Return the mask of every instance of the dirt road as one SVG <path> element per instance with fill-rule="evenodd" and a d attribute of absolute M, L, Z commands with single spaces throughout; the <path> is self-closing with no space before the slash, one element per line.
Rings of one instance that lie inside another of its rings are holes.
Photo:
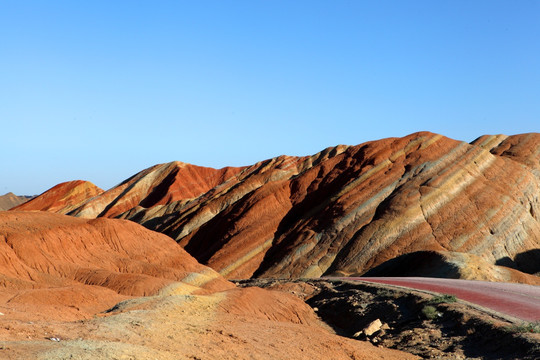
<path fill-rule="evenodd" d="M 454 295 L 459 299 L 463 300 L 527 321 L 540 321 L 540 287 L 536 286 L 510 283 L 506 283 L 479 281 L 435 278 L 403 277 L 381 277 L 375 278 L 360 277 L 356 278 L 341 278 L 349 280 L 356 280 L 401 286 L 416 289 Z"/>

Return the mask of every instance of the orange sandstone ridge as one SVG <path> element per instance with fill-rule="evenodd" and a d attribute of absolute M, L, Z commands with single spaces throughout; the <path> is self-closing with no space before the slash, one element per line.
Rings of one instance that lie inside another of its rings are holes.
<path fill-rule="evenodd" d="M 270 277 L 291 278 L 333 275 L 360 275 L 407 254 L 421 252 L 439 253 L 445 263 L 451 262 L 456 269 L 444 276 L 476 278 L 497 281 L 515 281 L 538 284 L 538 277 L 529 274 L 540 272 L 540 221 L 540 134 L 482 136 L 470 144 L 422 131 L 402 138 L 390 138 L 352 146 L 340 145 L 306 157 L 281 156 L 246 167 L 217 170 L 179 163 L 161 164 L 145 170 L 105 193 L 80 203 L 70 214 L 82 217 L 117 217 L 131 220 L 172 237 L 198 260 L 229 278 Z M 442 273 L 435 268 L 423 270 L 431 274 Z M 483 271 L 467 271 L 476 266 Z M 422 268 L 422 263 L 409 266 Z"/>

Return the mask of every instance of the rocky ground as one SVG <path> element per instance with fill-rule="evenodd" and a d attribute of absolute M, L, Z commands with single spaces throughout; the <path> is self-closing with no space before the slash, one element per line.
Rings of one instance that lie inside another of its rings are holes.
<path fill-rule="evenodd" d="M 400 350 L 428 359 L 540 359 L 540 334 L 528 332 L 532 329 L 523 327 L 521 322 L 476 308 L 457 299 L 436 297 L 425 292 L 401 290 L 397 288 L 379 285 L 354 282 L 321 280 L 272 280 L 257 279 L 237 281 L 237 285 L 246 287 L 255 286 L 288 292 L 299 297 L 312 307 L 320 317 L 340 335 L 361 340 L 367 340 L 376 346 Z M 535 327 L 533 331 L 540 331 L 540 327 Z"/>

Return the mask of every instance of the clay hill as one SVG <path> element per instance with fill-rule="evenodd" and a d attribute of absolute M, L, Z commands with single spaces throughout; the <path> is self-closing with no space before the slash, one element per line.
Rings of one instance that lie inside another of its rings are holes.
<path fill-rule="evenodd" d="M 8 210 L 29 200 L 33 198 L 33 196 L 17 196 L 11 192 L 4 195 L 0 196 L 0 211 L 7 210 Z"/>
<path fill-rule="evenodd" d="M 282 156 L 241 168 L 210 169 L 177 162 L 157 165 L 133 176 L 118 186 L 99 195 L 86 198 L 71 210 L 58 211 L 80 217 L 115 217 L 128 219 L 170 236 L 200 262 L 209 266 L 228 278 L 268 277 L 289 278 L 371 274 L 383 275 L 391 272 L 499 281 L 515 281 L 539 285 L 539 277 L 532 275 L 540 271 L 540 134 L 482 136 L 471 143 L 461 142 L 434 133 L 420 132 L 401 138 L 389 138 L 353 146 L 338 145 L 307 157 Z M 28 202 L 26 210 L 48 210 Z"/>
<path fill-rule="evenodd" d="M 340 337 L 320 321 L 313 310 L 299 298 L 289 294 L 257 288 L 238 288 L 211 269 L 200 264 L 170 238 L 129 221 L 114 219 L 83 219 L 45 212 L 15 212 L 0 212 L 0 347 L 0 358 L 7 359 L 172 359 L 184 358 L 241 359 L 262 358 L 285 359 L 291 358 L 320 359 L 414 359 L 418 357 L 400 351 L 378 348 L 367 342 Z"/>

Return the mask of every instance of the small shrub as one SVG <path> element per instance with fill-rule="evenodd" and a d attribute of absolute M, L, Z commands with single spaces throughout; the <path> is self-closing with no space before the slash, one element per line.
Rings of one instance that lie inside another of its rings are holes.
<path fill-rule="evenodd" d="M 395 294 L 391 291 L 386 289 L 381 289 L 377 290 L 377 295 L 383 297 L 391 297 Z"/>
<path fill-rule="evenodd" d="M 428 302 L 429 304 L 433 304 L 452 303 L 457 301 L 457 300 L 456 296 L 447 294 L 441 294 L 443 295 L 435 296 L 430 300 Z"/>
<path fill-rule="evenodd" d="M 428 305 L 427 305 L 423 307 L 422 312 L 425 317 L 430 320 L 433 320 L 440 316 L 440 314 L 435 307 Z"/>
<path fill-rule="evenodd" d="M 540 333 L 540 322 L 536 321 L 538 322 L 534 322 L 526 323 L 522 325 L 517 325 L 510 327 L 507 328 L 509 332 L 516 333 Z"/>

